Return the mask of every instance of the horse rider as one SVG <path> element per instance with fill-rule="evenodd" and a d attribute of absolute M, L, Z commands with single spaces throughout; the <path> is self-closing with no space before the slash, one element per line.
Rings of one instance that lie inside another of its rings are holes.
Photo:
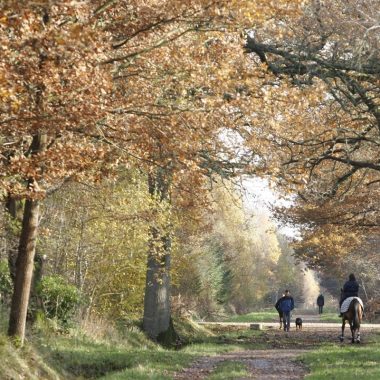
<path fill-rule="evenodd" d="M 350 297 L 358 297 L 359 289 L 359 285 L 353 273 L 352 272 L 349 276 L 348 282 L 347 280 L 341 290 L 341 296 L 340 303 L 339 302 L 340 309 L 344 300 Z M 339 317 L 342 317 L 342 314 L 340 313 Z"/>

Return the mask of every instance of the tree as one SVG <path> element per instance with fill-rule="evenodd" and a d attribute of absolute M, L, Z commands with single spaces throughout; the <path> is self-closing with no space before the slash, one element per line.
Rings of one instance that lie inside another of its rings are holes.
<path fill-rule="evenodd" d="M 157 225 L 163 224 L 164 213 L 157 214 L 155 204 L 150 198 L 148 193 L 146 176 L 136 170 L 122 171 L 116 180 L 106 180 L 97 186 L 71 183 L 66 185 L 46 199 L 42 208 L 42 215 L 40 243 L 40 249 L 49 259 L 46 264 L 46 273 L 65 277 L 70 283 L 76 285 L 82 294 L 84 311 L 82 315 L 86 318 L 93 314 L 112 319 L 139 317 L 142 313 L 146 266 L 146 254 L 149 237 L 149 221 L 154 219 Z"/>
<path fill-rule="evenodd" d="M 24 213 L 17 260 L 15 286 L 10 317 L 9 334 L 20 338 L 22 345 L 24 337 L 26 312 L 28 302 L 38 224 L 39 202 L 48 193 L 67 180 L 87 173 L 87 179 L 107 170 L 107 146 L 98 138 L 97 120 L 107 117 L 106 106 L 109 102 L 110 76 L 98 63 L 104 55 L 98 40 L 94 39 L 96 32 L 93 27 L 93 21 L 88 16 L 91 10 L 87 3 L 76 5 L 66 2 L 55 4 L 50 2 L 32 3 L 22 3 L 10 1 L 4 5 L 1 21 L 1 46 L 3 59 L 0 65 L 2 117 L 0 121 L 1 131 L 1 154 L 0 168 L 2 173 L 1 182 L 3 192 L 2 196 L 10 202 L 21 199 L 25 200 Z"/>
<path fill-rule="evenodd" d="M 181 170 L 194 171 L 193 181 L 199 181 L 200 175 L 208 173 L 211 164 L 220 171 L 223 162 L 228 160 L 220 155 L 232 150 L 223 145 L 219 132 L 232 126 L 231 107 L 220 107 L 235 86 L 233 80 L 238 74 L 240 65 L 235 61 L 231 70 L 227 68 L 231 63 L 233 49 L 239 41 L 238 37 L 219 39 L 215 37 L 229 28 L 236 30 L 236 23 L 249 21 L 250 2 L 241 3 L 167 0 L 163 3 L 155 1 L 143 6 L 137 1 L 128 2 L 118 1 L 51 2 L 25 3 L 10 1 L 5 4 L 1 25 L 2 56 L 7 58 L 1 62 L 1 95 L 3 117 L 0 121 L 1 129 L 2 158 L 0 168 L 2 173 L 1 182 L 5 198 L 34 200 L 42 198 L 66 181 L 73 179 L 88 181 L 97 180 L 111 172 L 119 164 L 138 158 L 143 169 L 149 172 L 155 167 L 166 167 L 170 160 L 176 161 L 176 168 L 173 172 L 173 184 Z M 296 10 L 298 2 L 281 1 L 277 6 L 265 6 L 265 2 L 258 1 L 255 10 L 272 12 L 279 8 L 283 13 Z M 46 146 L 43 152 L 31 154 L 31 142 L 40 134 L 46 135 Z M 227 60 L 221 66 L 216 60 L 219 48 L 223 48 Z M 157 155 L 157 143 L 165 145 L 165 156 Z M 205 68 L 209 78 L 204 82 L 201 75 Z M 207 61 L 202 64 L 199 57 L 207 57 Z M 236 165 L 226 165 L 231 172 Z M 194 41 L 200 50 L 194 50 Z"/>
<path fill-rule="evenodd" d="M 378 147 L 380 126 L 378 77 L 380 72 L 379 61 L 379 42 L 376 31 L 379 27 L 379 4 L 375 1 L 314 1 L 305 7 L 303 15 L 297 20 L 285 19 L 283 24 L 252 33 L 248 36 L 245 48 L 254 62 L 263 64 L 271 78 L 266 84 L 266 91 L 269 103 L 266 109 L 272 118 L 261 140 L 276 148 L 279 155 L 266 157 L 268 167 L 273 164 L 276 169 L 271 169 L 279 182 L 298 195 L 292 211 L 285 210 L 293 220 L 302 226 L 305 239 L 299 246 L 298 253 L 309 261 L 310 265 L 338 268 L 333 262 L 340 262 L 355 250 L 357 244 L 378 233 L 379 215 L 377 204 L 380 188 Z"/>
<path fill-rule="evenodd" d="M 27 199 L 25 203 L 20 239 L 20 243 L 16 263 L 16 274 L 14 284 L 8 333 L 11 336 L 17 336 L 21 337 L 21 343 L 25 333 L 25 324 L 29 300 L 33 271 L 35 250 L 39 217 L 39 210 L 40 206 L 38 200 Z M 37 154 L 43 151 L 46 145 L 46 135 L 39 133 L 33 137 L 31 148 L 31 154 Z M 30 186 L 39 186 L 32 180 L 30 180 Z"/>
<path fill-rule="evenodd" d="M 377 107 L 379 100 L 377 78 L 380 71 L 378 64 L 378 40 L 373 32 L 379 27 L 369 15 L 378 12 L 378 3 L 369 1 L 362 2 L 359 9 L 356 2 L 324 2 L 314 1 L 305 11 L 296 28 L 291 22 L 283 27 L 292 29 L 285 38 L 271 41 L 259 42 L 257 38 L 248 36 L 246 47 L 247 51 L 253 53 L 281 83 L 282 79 L 287 85 L 282 90 L 284 95 L 294 99 L 293 103 L 285 105 L 289 108 L 293 106 L 292 115 L 285 111 L 283 120 L 276 119 L 273 128 L 269 128 L 268 134 L 273 133 L 271 141 L 284 152 L 283 163 L 289 173 L 286 177 L 299 185 L 305 181 L 305 195 L 327 198 L 331 198 L 340 190 L 340 195 L 348 193 L 358 187 L 377 193 L 378 175 L 379 170 L 377 152 L 379 125 L 380 120 Z M 294 127 L 285 129 L 290 123 Z M 366 210 L 371 210 L 371 203 Z"/>

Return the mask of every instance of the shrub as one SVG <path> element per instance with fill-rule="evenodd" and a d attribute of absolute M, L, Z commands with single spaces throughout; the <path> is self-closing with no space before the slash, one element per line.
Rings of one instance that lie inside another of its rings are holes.
<path fill-rule="evenodd" d="M 13 289 L 13 284 L 10 276 L 8 264 L 6 260 L 0 260 L 0 297 L 1 301 L 7 303 L 11 296 Z"/>
<path fill-rule="evenodd" d="M 67 283 L 65 279 L 59 276 L 53 276 L 45 276 L 37 286 L 37 293 L 40 298 L 44 312 L 47 318 L 56 319 L 62 323 L 66 324 L 74 314 L 76 307 L 80 301 L 80 295 L 78 289 L 74 286 Z"/>

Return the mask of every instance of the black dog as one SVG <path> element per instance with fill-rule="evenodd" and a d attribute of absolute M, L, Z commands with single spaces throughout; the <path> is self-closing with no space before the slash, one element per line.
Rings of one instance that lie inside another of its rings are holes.
<path fill-rule="evenodd" d="M 299 330 L 302 330 L 302 322 L 303 324 L 302 318 L 298 317 L 295 319 L 296 329 L 297 331 L 297 327 Z"/>

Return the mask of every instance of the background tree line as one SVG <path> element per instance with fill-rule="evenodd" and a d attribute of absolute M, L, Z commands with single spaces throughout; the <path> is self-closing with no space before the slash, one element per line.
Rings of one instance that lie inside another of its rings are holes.
<path fill-rule="evenodd" d="M 304 276 L 300 266 L 296 265 L 285 237 L 278 234 L 274 225 L 264 213 L 253 215 L 244 211 L 241 199 L 233 185 L 220 184 L 215 186 L 210 195 L 208 208 L 200 213 L 193 210 L 161 209 L 156 216 L 156 203 L 150 198 L 144 175 L 132 171 L 124 174 L 121 181 L 104 183 L 100 187 L 77 184 L 67 184 L 44 202 L 41 213 L 40 229 L 41 233 L 37 253 L 41 260 L 43 278 L 63 279 L 64 283 L 74 285 L 80 294 L 81 300 L 76 306 L 82 317 L 88 317 L 92 314 L 107 318 L 131 320 L 140 316 L 143 311 L 146 267 L 146 247 L 149 241 L 151 218 L 155 213 L 155 223 L 165 225 L 168 214 L 175 214 L 171 218 L 174 224 L 172 263 L 172 273 L 174 308 L 180 314 L 193 314 L 198 317 L 215 319 L 229 313 L 244 313 L 264 307 L 272 307 L 277 298 L 286 287 L 291 288 L 298 302 L 304 303 Z M 16 237 L 20 226 L 14 226 L 13 234 L 2 234 L 2 280 L 6 279 L 9 246 L 17 245 Z M 7 214 L 3 212 L 2 216 L 3 228 L 9 223 Z M 1 288 L 10 292 L 10 281 Z M 32 309 L 39 307 L 34 297 Z"/>

